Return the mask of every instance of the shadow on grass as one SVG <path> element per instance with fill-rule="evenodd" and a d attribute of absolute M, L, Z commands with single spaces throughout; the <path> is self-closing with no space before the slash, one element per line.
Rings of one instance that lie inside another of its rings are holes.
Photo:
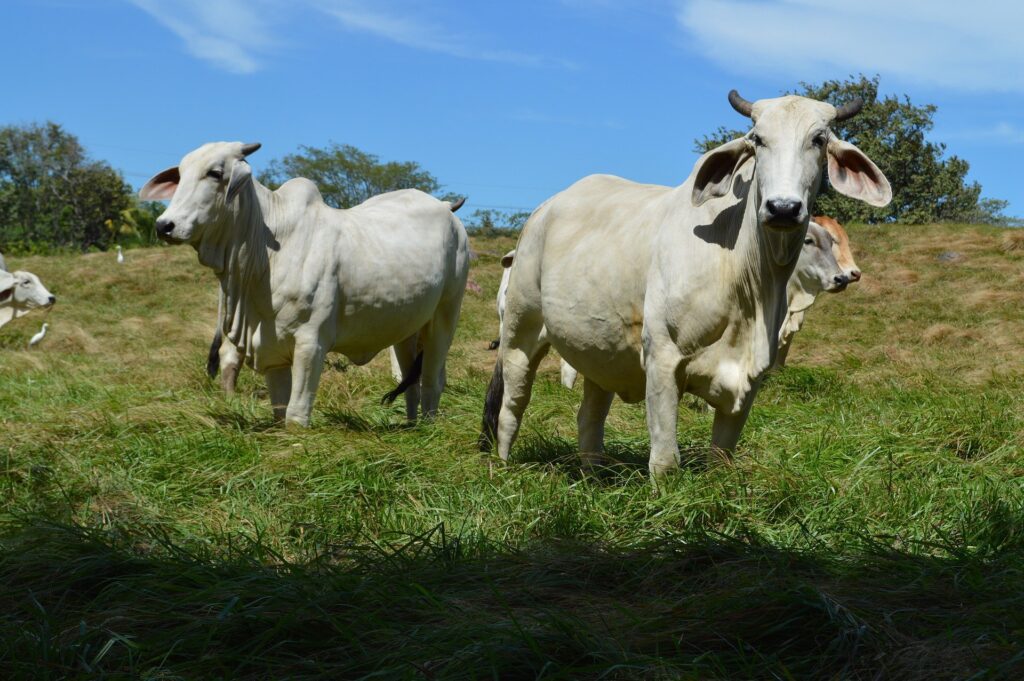
<path fill-rule="evenodd" d="M 126 677 L 263 679 L 268 678 L 705 678 L 1013 678 L 1023 670 L 1024 579 L 1019 546 L 983 559 L 955 551 L 943 557 L 913 555 L 867 541 L 857 556 L 842 558 L 772 547 L 758 540 L 693 534 L 630 547 L 551 540 L 520 550 L 451 538 L 441 526 L 400 546 L 330 546 L 311 562 L 289 564 L 257 541 L 225 541 L 217 558 L 204 542 L 188 549 L 153 530 L 116 538 L 106 531 L 31 524 L 0 540 L 0 667 L 6 679 Z"/>
<path fill-rule="evenodd" d="M 341 408 L 325 407 L 315 415 L 321 419 L 320 423 L 332 427 L 339 427 L 349 431 L 363 433 L 381 433 L 401 431 L 415 429 L 418 424 L 408 422 L 402 415 L 398 421 L 394 420 L 397 412 L 389 411 L 370 411 L 365 414 Z"/>

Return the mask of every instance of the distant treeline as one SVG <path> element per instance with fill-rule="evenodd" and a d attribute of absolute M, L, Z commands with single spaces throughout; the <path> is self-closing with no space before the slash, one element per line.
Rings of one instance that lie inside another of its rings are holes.
<path fill-rule="evenodd" d="M 0 252 L 40 252 L 58 249 L 105 250 L 114 245 L 155 244 L 154 220 L 164 208 L 160 203 L 141 202 L 120 173 L 105 162 L 90 158 L 76 137 L 54 122 L 0 128 Z M 893 186 L 894 199 L 886 208 L 873 208 L 843 197 L 829 188 L 826 175 L 814 210 L 847 222 L 897 222 L 912 223 L 953 222 L 1019 225 L 1021 221 L 1005 215 L 1007 201 L 982 197 L 980 183 L 967 181 L 968 162 L 954 155 L 946 156 L 946 145 L 925 138 L 932 128 L 935 105 L 913 105 L 908 97 L 878 97 L 879 79 L 862 77 L 845 81 L 828 81 L 819 85 L 804 84 L 795 93 L 838 104 L 859 96 L 866 102 L 861 114 L 834 126 L 837 135 L 861 148 L 882 168 Z M 352 146 L 332 142 L 321 148 L 302 145 L 296 152 L 272 161 L 258 179 L 272 188 L 293 177 L 306 177 L 317 184 L 327 204 L 346 209 L 382 192 L 414 187 L 448 200 L 458 196 L 444 191 L 437 178 L 415 162 L 384 161 Z M 469 230 L 482 235 L 516 231 L 522 227 L 530 213 L 493 210 L 478 210 L 463 216 Z M 723 127 L 694 141 L 699 154 L 746 132 Z"/>

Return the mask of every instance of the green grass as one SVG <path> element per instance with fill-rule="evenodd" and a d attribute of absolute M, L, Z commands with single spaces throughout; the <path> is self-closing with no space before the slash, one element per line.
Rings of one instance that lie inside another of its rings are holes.
<path fill-rule="evenodd" d="M 10 265 L 37 272 L 60 299 L 46 341 L 34 352 L 23 348 L 44 318 L 33 314 L 0 329 L 0 676 L 13 679 L 514 678 L 1019 678 L 1024 676 L 1024 390 L 1023 253 L 1012 234 L 971 226 L 856 227 L 850 232 L 865 279 L 846 293 L 821 299 L 795 342 L 787 370 L 767 378 L 732 465 L 703 466 L 712 417 L 683 400 L 678 433 L 688 464 L 655 493 L 646 475 L 647 437 L 642 405 L 613 405 L 607 445 L 617 464 L 583 476 L 575 458 L 575 412 L 581 394 L 559 387 L 556 357 L 545 360 L 511 467 L 496 466 L 475 451 L 481 406 L 494 357 L 485 347 L 497 331 L 492 304 L 508 239 L 477 240 L 473 272 L 484 292 L 467 294 L 439 420 L 406 427 L 400 404 L 381 408 L 378 397 L 392 386 L 385 355 L 364 368 L 331 362 L 308 431 L 275 428 L 259 377 L 244 370 L 238 399 L 226 399 L 202 372 L 216 308 L 214 281 L 189 248 L 133 250 L 122 268 L 107 254 L 22 259 Z M 964 254 L 955 264 L 935 258 L 949 249 Z"/>

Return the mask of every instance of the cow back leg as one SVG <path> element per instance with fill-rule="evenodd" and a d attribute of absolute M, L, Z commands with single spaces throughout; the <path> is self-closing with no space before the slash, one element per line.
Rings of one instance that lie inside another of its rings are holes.
<path fill-rule="evenodd" d="M 523 415 L 530 400 L 537 369 L 550 347 L 547 341 L 542 319 L 538 316 L 528 319 L 520 318 L 514 327 L 515 331 L 502 339 L 502 344 L 499 350 L 504 382 L 501 408 L 499 413 L 497 432 L 497 450 L 501 460 L 508 460 L 512 446 L 518 434 Z"/>
<path fill-rule="evenodd" d="M 445 362 L 453 339 L 461 305 L 461 294 L 453 300 L 443 302 L 439 305 L 431 321 L 422 331 L 423 363 L 421 386 L 422 413 L 425 418 L 430 418 L 436 415 L 441 395 L 446 381 Z"/>
<path fill-rule="evenodd" d="M 284 423 L 290 398 L 292 385 L 291 368 L 287 366 L 267 369 L 264 373 L 275 421 L 279 423 Z"/>
<path fill-rule="evenodd" d="M 418 344 L 419 334 L 417 333 L 391 347 L 391 354 L 393 362 L 392 371 L 397 374 L 396 378 L 400 383 L 408 373 L 412 370 L 418 350 Z M 420 398 L 420 386 L 418 382 L 407 388 L 404 394 L 407 420 L 411 422 L 416 421 Z"/>
<path fill-rule="evenodd" d="M 562 359 L 560 366 L 560 379 L 563 386 L 571 390 L 574 386 L 578 373 L 569 363 Z"/>
<path fill-rule="evenodd" d="M 680 460 L 677 436 L 678 405 L 680 396 L 678 374 L 682 358 L 681 354 L 675 344 L 667 340 L 661 343 L 649 343 L 645 352 L 647 420 L 651 444 L 649 467 L 652 476 L 657 477 L 678 469 Z"/>
<path fill-rule="evenodd" d="M 580 457 L 583 464 L 588 467 L 605 463 L 604 448 L 604 426 L 613 399 L 615 394 L 605 390 L 589 379 L 584 376 L 583 398 L 577 417 L 579 440 Z"/>
<path fill-rule="evenodd" d="M 302 426 L 308 426 L 323 369 L 325 357 L 324 344 L 317 339 L 304 340 L 297 337 L 293 353 L 291 394 L 287 410 L 287 420 Z"/>

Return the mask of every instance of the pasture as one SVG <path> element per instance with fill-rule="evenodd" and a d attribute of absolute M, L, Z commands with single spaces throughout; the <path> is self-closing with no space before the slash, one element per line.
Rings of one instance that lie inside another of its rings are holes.
<path fill-rule="evenodd" d="M 60 300 L 49 315 L 32 314 L 5 326 L 0 337 L 0 668 L 7 679 L 516 678 L 1020 678 L 1024 673 L 1024 315 L 1024 235 L 981 226 L 853 226 L 849 232 L 864 279 L 839 296 L 821 296 L 794 343 L 787 370 L 771 375 L 757 399 L 733 464 L 707 467 L 697 452 L 709 442 L 711 414 L 684 397 L 678 439 L 693 461 L 654 492 L 647 474 L 648 439 L 642 405 L 614 404 L 608 424 L 609 452 L 619 463 L 583 476 L 575 459 L 575 412 L 581 394 L 559 386 L 557 356 L 546 358 L 509 468 L 476 452 L 483 396 L 496 355 L 485 348 L 498 331 L 493 302 L 510 238 L 476 239 L 470 276 L 483 290 L 466 294 L 438 421 L 404 426 L 402 400 L 383 408 L 378 398 L 393 386 L 385 353 L 363 368 L 330 355 L 309 430 L 274 427 L 262 380 L 243 369 L 237 398 L 227 399 L 203 373 L 216 310 L 215 279 L 188 247 L 130 250 L 121 266 L 111 253 L 14 259 L 11 266 L 36 272 Z M 24 346 L 45 320 L 51 324 L 46 339 L 30 352 Z"/>

